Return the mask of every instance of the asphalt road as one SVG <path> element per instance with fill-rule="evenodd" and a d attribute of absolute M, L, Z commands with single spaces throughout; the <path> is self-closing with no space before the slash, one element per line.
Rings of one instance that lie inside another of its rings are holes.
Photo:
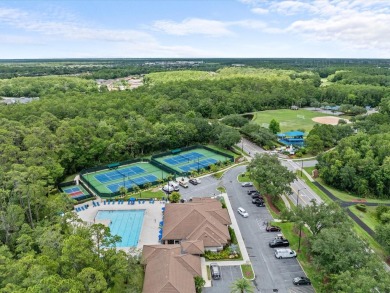
<path fill-rule="evenodd" d="M 203 292 L 208 293 L 227 293 L 231 291 L 230 287 L 232 283 L 238 279 L 241 279 L 242 277 L 240 266 L 222 266 L 220 267 L 221 271 L 221 279 L 219 280 L 212 280 L 212 287 L 206 288 L 203 289 Z"/>
<path fill-rule="evenodd" d="M 212 176 L 202 178 L 202 183 L 196 186 L 190 185 L 187 189 L 181 188 L 180 192 L 183 198 L 187 199 L 194 197 L 208 196 L 219 193 L 216 189 L 219 185 L 225 187 L 234 211 L 236 211 L 238 207 L 242 207 L 248 211 L 250 217 L 246 218 L 241 217 L 238 213 L 235 215 L 255 272 L 256 276 L 254 283 L 257 292 L 315 292 L 311 286 L 297 288 L 291 283 L 294 277 L 305 275 L 296 259 L 286 259 L 280 260 L 275 258 L 273 254 L 274 250 L 268 246 L 268 242 L 278 233 L 266 232 L 264 222 L 268 222 L 273 220 L 272 216 L 265 207 L 257 207 L 251 203 L 251 197 L 247 195 L 247 190 L 252 188 L 243 188 L 237 180 L 238 175 L 246 171 L 246 166 L 239 166 L 228 170 L 219 181 Z M 239 265 L 230 267 L 223 267 L 222 280 L 214 281 L 214 287 L 205 289 L 204 292 L 210 293 L 214 293 L 230 292 L 229 286 L 235 280 L 241 277 Z"/>
<path fill-rule="evenodd" d="M 296 204 L 298 200 L 298 204 L 305 205 L 311 204 L 312 199 L 316 201 L 321 204 L 322 200 L 309 186 L 307 186 L 303 180 L 299 179 L 290 184 L 293 192 L 289 196 L 290 200 L 295 204 Z M 317 162 L 316 160 L 302 161 L 296 161 L 281 159 L 280 161 L 282 165 L 289 169 L 290 171 L 297 172 L 301 169 L 303 162 L 303 167 L 315 166 Z M 252 157 L 256 154 L 263 153 L 267 152 L 257 145 L 244 138 L 236 145 L 240 147 L 245 151 Z"/>
<path fill-rule="evenodd" d="M 272 221 L 272 216 L 265 207 L 257 207 L 251 203 L 251 197 L 247 195 L 247 190 L 252 188 L 243 188 L 237 181 L 237 176 L 245 171 L 246 166 L 239 166 L 226 172 L 222 179 L 234 211 L 239 207 L 243 207 L 249 214 L 249 218 L 243 218 L 237 212 L 236 218 L 253 266 L 256 276 L 254 283 L 258 292 L 289 292 L 296 289 L 292 282 L 292 278 L 305 275 L 296 259 L 288 259 L 280 260 L 275 258 L 273 254 L 274 250 L 268 246 L 268 242 L 275 237 L 277 233 L 265 232 L 265 222 Z M 315 292 L 311 286 L 307 286 L 300 292 Z"/>

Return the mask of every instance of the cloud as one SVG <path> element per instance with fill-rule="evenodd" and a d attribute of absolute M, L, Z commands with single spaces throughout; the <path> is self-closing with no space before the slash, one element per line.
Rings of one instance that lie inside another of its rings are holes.
<path fill-rule="evenodd" d="M 144 42 L 155 40 L 152 36 L 144 32 L 133 30 L 111 30 L 87 25 L 74 19 L 68 19 L 64 16 L 59 18 L 60 22 L 52 16 L 45 19 L 45 13 L 38 15 L 16 9 L 2 8 L 0 6 L 0 22 L 9 26 L 29 32 L 33 32 L 48 36 L 57 36 L 62 38 L 78 40 L 96 40 L 114 42 L 135 42 L 140 41 Z"/>
<path fill-rule="evenodd" d="M 384 36 L 390 36 L 390 15 L 382 14 L 377 15 L 370 12 L 363 13 L 353 13 L 346 15 L 334 16 L 327 19 L 318 19 L 304 20 L 296 21 L 289 26 L 286 31 L 301 34 L 307 38 L 319 41 L 332 41 L 330 42 L 340 41 L 349 45 L 354 48 L 375 49 L 390 49 L 390 39 Z"/>
<path fill-rule="evenodd" d="M 263 21 L 255 20 L 224 21 L 211 20 L 205 19 L 193 18 L 189 18 L 191 19 L 186 19 L 180 22 L 176 22 L 169 20 L 165 20 L 155 21 L 152 25 L 151 29 L 155 31 L 159 31 L 168 34 L 181 36 L 194 35 L 203 35 L 215 37 L 219 37 L 236 34 L 231 28 L 238 27 L 261 30 L 266 28 L 267 26 Z"/>
<path fill-rule="evenodd" d="M 388 53 L 390 49 L 390 11 L 389 2 L 384 0 L 315 0 L 311 1 L 303 0 L 261 1 L 241 0 L 241 2 L 248 5 L 253 13 L 267 11 L 270 16 L 267 18 L 274 16 L 274 21 L 271 26 L 269 23 L 263 31 L 270 33 L 279 33 L 294 34 L 302 37 L 308 42 L 322 42 L 332 44 L 343 45 L 347 47 L 355 49 L 374 50 L 381 50 Z M 288 15 L 288 18 L 277 16 L 279 15 Z"/>
<path fill-rule="evenodd" d="M 203 19 L 195 18 L 186 19 L 181 22 L 176 22 L 169 20 L 163 20 L 155 21 L 152 26 L 153 30 L 162 32 L 173 35 L 180 35 L 180 36 L 197 34 L 201 35 L 214 36 L 223 36 L 230 35 L 232 32 L 227 29 L 226 23 L 220 21 Z"/>
<path fill-rule="evenodd" d="M 270 11 L 268 9 L 257 7 L 253 8 L 250 10 L 255 14 L 264 15 L 262 14 L 266 14 Z"/>

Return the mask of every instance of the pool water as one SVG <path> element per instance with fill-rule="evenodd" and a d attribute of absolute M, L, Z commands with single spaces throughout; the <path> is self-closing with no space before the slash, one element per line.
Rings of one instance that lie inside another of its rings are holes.
<path fill-rule="evenodd" d="M 116 235 L 121 236 L 122 240 L 116 243 L 116 247 L 135 247 L 138 245 L 139 237 L 142 227 L 144 215 L 144 210 L 129 210 L 127 211 L 99 211 L 94 219 L 103 220 L 111 220 L 111 224 L 109 226 L 112 235 Z"/>

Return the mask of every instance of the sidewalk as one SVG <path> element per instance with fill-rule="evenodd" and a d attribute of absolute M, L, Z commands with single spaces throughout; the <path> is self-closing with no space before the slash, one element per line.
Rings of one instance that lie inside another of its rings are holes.
<path fill-rule="evenodd" d="M 246 263 L 250 263 L 250 259 L 244 242 L 239 228 L 235 217 L 235 214 L 230 203 L 230 201 L 226 193 L 223 193 L 222 196 L 224 197 L 225 203 L 229 213 L 231 219 L 232 225 L 230 226 L 234 229 L 243 260 L 244 265 Z M 231 262 L 231 261 L 223 261 L 218 264 L 223 265 L 222 263 L 227 263 L 227 262 L 231 263 Z M 239 264 L 239 261 L 232 261 L 232 262 L 233 263 L 237 265 Z M 229 265 L 233 265 L 234 264 L 227 264 Z"/>

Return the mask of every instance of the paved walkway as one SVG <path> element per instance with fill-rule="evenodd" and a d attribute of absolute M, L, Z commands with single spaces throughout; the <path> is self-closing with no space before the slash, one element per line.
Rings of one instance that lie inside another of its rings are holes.
<path fill-rule="evenodd" d="M 250 259 L 244 242 L 238 225 L 235 216 L 235 212 L 234 212 L 229 199 L 227 193 L 223 193 L 222 195 L 225 201 L 226 206 L 228 210 L 231 220 L 232 224 L 231 226 L 234 230 L 236 235 L 237 241 L 239 245 L 241 253 L 243 259 L 243 263 L 250 263 Z M 230 263 L 230 261 L 224 261 L 219 265 L 225 265 L 225 263 Z M 238 263 L 238 261 L 232 261 L 232 263 Z M 231 265 L 233 264 L 229 264 L 227 265 Z"/>

